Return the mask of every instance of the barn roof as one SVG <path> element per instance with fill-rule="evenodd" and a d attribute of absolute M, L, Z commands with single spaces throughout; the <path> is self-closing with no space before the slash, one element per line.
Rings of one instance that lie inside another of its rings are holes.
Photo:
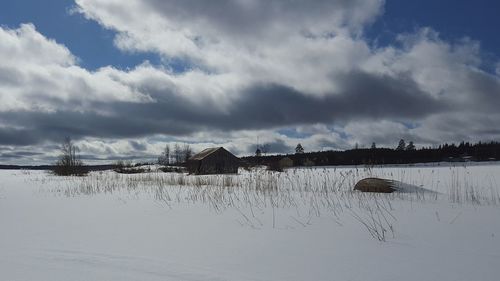
<path fill-rule="evenodd" d="M 208 148 L 204 150 L 197 154 L 188 159 L 191 160 L 201 160 L 220 149 L 223 149 L 223 147 L 217 147 L 213 148 Z"/>

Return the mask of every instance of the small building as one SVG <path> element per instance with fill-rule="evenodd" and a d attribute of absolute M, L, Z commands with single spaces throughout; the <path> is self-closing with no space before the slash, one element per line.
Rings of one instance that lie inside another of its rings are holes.
<path fill-rule="evenodd" d="M 188 172 L 191 174 L 201 175 L 206 174 L 219 174 L 238 173 L 238 168 L 240 164 L 240 159 L 222 147 L 217 147 L 215 148 L 208 148 L 193 156 L 188 160 L 187 165 Z"/>

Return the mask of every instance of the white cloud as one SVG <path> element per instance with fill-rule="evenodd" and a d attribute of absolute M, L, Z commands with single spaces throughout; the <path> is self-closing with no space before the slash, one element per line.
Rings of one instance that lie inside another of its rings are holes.
<path fill-rule="evenodd" d="M 26 145 L 53 141 L 65 134 L 75 134 L 86 153 L 97 155 L 152 155 L 161 151 L 163 144 L 152 140 L 160 135 L 170 135 L 169 142 L 196 142 L 195 149 L 201 150 L 204 146 L 223 145 L 238 153 L 251 153 L 257 143 L 271 143 L 279 150 L 293 149 L 299 141 L 309 150 L 350 148 L 356 143 L 367 145 L 374 143 L 391 146 L 400 138 L 407 138 L 421 144 L 463 140 L 473 134 L 477 139 L 500 137 L 495 129 L 500 117 L 496 112 L 500 104 L 500 66 L 494 74 L 482 71 L 480 43 L 467 38 L 454 42 L 444 41 L 432 28 L 425 28 L 413 33 L 400 35 L 398 44 L 373 48 L 364 38 L 363 29 L 383 13 L 384 0 L 323 0 L 313 1 L 221 0 L 213 1 L 191 0 L 129 0 L 77 0 L 75 11 L 117 33 L 114 44 L 123 52 L 153 52 L 161 56 L 165 64 L 172 59 L 181 59 L 192 67 L 182 73 L 175 73 L 168 67 L 153 66 L 146 62 L 130 70 L 124 71 L 109 66 L 91 72 L 78 65 L 78 59 L 64 46 L 42 35 L 29 23 L 16 29 L 0 28 L 0 143 L 8 146 L 24 135 Z M 307 137 L 297 138 L 278 133 L 280 128 L 294 128 Z M 403 124 L 416 124 L 410 128 Z"/>
<path fill-rule="evenodd" d="M 2 52 L 0 52 L 0 58 L 3 65 L 17 64 L 26 62 L 44 66 L 49 65 L 56 65 L 69 66 L 75 64 L 76 59 L 67 48 L 59 44 L 53 40 L 49 40 L 35 30 L 34 24 L 23 24 L 17 29 L 12 29 L 0 28 L 0 44 Z"/>
<path fill-rule="evenodd" d="M 157 52 L 165 58 L 179 57 L 191 61 L 200 68 L 213 73 L 208 78 L 216 80 L 230 78 L 232 84 L 239 84 L 242 88 L 250 83 L 265 82 L 282 83 L 283 81 L 297 89 L 316 94 L 324 94 L 331 91 L 335 85 L 331 82 L 331 76 L 337 71 L 347 71 L 368 55 L 370 51 L 365 42 L 354 37 L 367 22 L 371 22 L 379 14 L 383 0 L 357 1 L 265 1 L 261 0 L 249 1 L 156 1 L 76 0 L 79 9 L 87 18 L 95 20 L 104 26 L 120 32 L 115 41 L 118 47 L 126 51 L 148 51 Z"/>
<path fill-rule="evenodd" d="M 362 146 L 369 147 L 373 141 L 380 147 L 385 146 L 391 147 L 401 138 L 409 138 L 409 129 L 403 124 L 389 120 L 382 120 L 375 122 L 366 121 L 364 122 L 350 122 L 344 129 L 345 133 L 348 135 L 351 145 L 357 143 Z"/>
<path fill-rule="evenodd" d="M 38 32 L 32 24 L 23 24 L 17 29 L 9 29 L 0 27 L 0 59 L 2 63 L 0 69 L 0 111 L 22 110 L 35 111 L 49 111 L 61 110 L 65 108 L 84 111 L 92 109 L 88 107 L 88 102 L 99 101 L 104 102 L 121 101 L 147 102 L 149 98 L 114 80 L 101 70 L 90 72 L 77 65 L 77 60 L 66 47 L 52 40 L 48 39 Z"/>

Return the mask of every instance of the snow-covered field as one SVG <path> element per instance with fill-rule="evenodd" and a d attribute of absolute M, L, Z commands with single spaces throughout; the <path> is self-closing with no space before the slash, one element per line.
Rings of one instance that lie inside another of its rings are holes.
<path fill-rule="evenodd" d="M 44 172 L 0 171 L 0 280 L 271 280 L 500 280 L 500 163 L 487 165 L 459 166 L 363 167 L 291 169 L 279 174 L 262 170 L 242 171 L 238 176 L 193 176 L 159 173 L 123 175 L 112 172 L 93 173 L 83 178 L 55 177 Z M 378 195 L 350 191 L 358 179 L 373 176 L 396 180 L 435 191 Z"/>

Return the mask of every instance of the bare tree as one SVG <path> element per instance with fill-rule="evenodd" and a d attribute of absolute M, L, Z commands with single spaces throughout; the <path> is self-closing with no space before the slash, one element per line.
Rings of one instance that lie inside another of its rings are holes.
<path fill-rule="evenodd" d="M 170 163 L 171 154 L 170 151 L 170 146 L 167 144 L 164 149 L 161 156 L 158 159 L 158 163 L 159 165 L 168 166 Z"/>
<path fill-rule="evenodd" d="M 68 176 L 69 175 L 85 175 L 88 171 L 84 168 L 83 163 L 79 158 L 77 154 L 78 148 L 75 146 L 70 137 L 66 137 L 61 147 L 61 154 L 58 160 L 55 165 L 54 169 L 54 173 L 58 175 Z"/>
<path fill-rule="evenodd" d="M 183 161 L 186 163 L 193 154 L 192 150 L 189 144 L 184 144 L 182 151 Z"/>
<path fill-rule="evenodd" d="M 175 164 L 180 164 L 182 160 L 182 149 L 179 144 L 175 143 L 177 144 L 174 145 L 173 156 Z"/>

